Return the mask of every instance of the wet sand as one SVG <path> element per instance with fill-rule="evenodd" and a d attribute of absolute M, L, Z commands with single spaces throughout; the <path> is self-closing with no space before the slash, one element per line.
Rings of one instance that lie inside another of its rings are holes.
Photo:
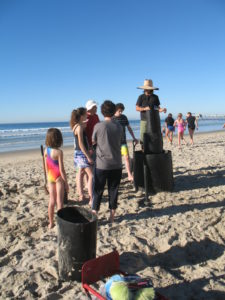
<path fill-rule="evenodd" d="M 109 212 L 105 193 L 99 216 L 97 248 L 97 256 L 111 252 L 115 246 L 120 254 L 121 267 L 126 271 L 151 277 L 155 288 L 170 299 L 225 299 L 225 252 L 225 132 L 218 132 L 195 135 L 195 146 L 183 146 L 181 150 L 176 147 L 177 137 L 171 147 L 165 140 L 164 149 L 172 150 L 175 185 L 173 193 L 162 192 L 150 197 L 151 206 L 144 203 L 144 195 L 141 191 L 135 192 L 133 186 L 128 180 L 124 168 L 119 198 L 119 204 L 114 225 L 108 223 Z M 0 243 L 0 299 L 85 299 L 81 284 L 76 282 L 59 282 L 58 277 L 57 228 L 48 231 L 48 218 L 47 213 L 48 197 L 43 189 L 44 181 L 42 158 L 39 150 L 0 154 L 0 222 L 1 226 Z M 69 205 L 80 205 L 76 200 L 75 172 L 73 164 L 73 147 L 67 147 L 64 152 L 65 168 L 68 175 L 68 181 L 70 186 Z M 132 148 L 130 144 L 130 153 L 132 157 Z M 88 208 L 87 202 L 84 207 Z"/>

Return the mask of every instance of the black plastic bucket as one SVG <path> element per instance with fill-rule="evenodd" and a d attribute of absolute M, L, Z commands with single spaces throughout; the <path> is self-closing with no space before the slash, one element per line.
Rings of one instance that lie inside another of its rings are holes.
<path fill-rule="evenodd" d="M 163 151 L 163 142 L 161 132 L 159 133 L 154 133 L 150 134 L 148 133 L 144 133 L 143 138 L 143 142 L 144 152 L 145 154 L 156 153 L 156 154 L 164 152 Z"/>
<path fill-rule="evenodd" d="M 146 111 L 147 130 L 146 132 L 150 134 L 160 134 L 161 132 L 161 126 L 159 110 L 157 109 L 151 109 L 148 111 Z"/>
<path fill-rule="evenodd" d="M 161 126 L 159 112 L 160 111 L 152 109 L 148 111 L 146 111 L 146 116 L 147 126 L 146 133 L 144 133 L 143 138 L 143 142 L 144 152 L 145 154 L 156 153 L 162 153 L 163 149 L 163 141 L 161 131 Z"/>
<path fill-rule="evenodd" d="M 174 186 L 173 173 L 172 158 L 171 151 L 164 151 L 163 153 L 157 154 L 146 154 L 145 157 L 145 162 L 148 168 L 149 175 L 149 179 L 151 183 L 152 188 L 154 192 L 168 191 L 172 191 Z"/>
<path fill-rule="evenodd" d="M 81 281 L 81 271 L 83 263 L 90 259 L 96 258 L 97 229 L 97 217 L 88 210 L 81 207 L 66 207 L 61 209 L 57 213 L 58 241 L 58 262 L 59 278 L 63 280 L 72 280 Z"/>

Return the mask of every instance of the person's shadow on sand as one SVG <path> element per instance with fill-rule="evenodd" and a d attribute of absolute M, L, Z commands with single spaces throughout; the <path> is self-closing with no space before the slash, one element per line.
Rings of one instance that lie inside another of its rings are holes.
<path fill-rule="evenodd" d="M 183 282 L 159 289 L 160 292 L 166 296 L 173 295 L 173 300 L 174 299 L 225 299 L 225 292 L 213 291 L 208 292 L 203 290 L 203 287 L 208 284 L 210 279 L 214 279 L 212 275 L 208 278 L 204 278 L 188 282 L 185 281 L 179 268 L 183 266 L 187 266 L 199 264 L 207 262 L 209 260 L 214 260 L 221 256 L 225 250 L 225 246 L 217 243 L 207 238 L 205 240 L 189 242 L 183 247 L 177 246 L 172 247 L 168 251 L 154 255 L 147 255 L 143 253 L 125 252 L 120 255 L 120 259 L 121 269 L 129 273 L 136 273 L 150 267 L 154 267 L 159 266 L 178 280 L 182 280 Z M 180 298 L 181 295 L 185 295 L 185 297 Z M 178 294 L 177 298 L 174 296 Z"/>
<path fill-rule="evenodd" d="M 208 167 L 201 168 L 198 170 L 186 170 L 186 172 L 176 171 L 174 173 L 175 177 L 175 181 L 174 192 L 177 192 L 202 188 L 210 188 L 218 186 L 221 186 L 225 184 L 225 166 L 220 167 L 210 166 Z M 194 172 L 198 171 L 198 173 L 196 174 L 190 174 L 185 175 L 185 173 L 191 172 L 195 171 Z"/>

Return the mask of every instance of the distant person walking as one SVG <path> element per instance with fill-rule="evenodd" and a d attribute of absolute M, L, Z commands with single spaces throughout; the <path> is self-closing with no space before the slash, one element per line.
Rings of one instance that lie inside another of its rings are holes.
<path fill-rule="evenodd" d="M 198 124 L 197 119 L 194 115 L 193 117 L 191 112 L 188 112 L 186 118 L 186 122 L 188 126 L 189 136 L 190 136 L 191 144 L 192 145 L 194 144 L 193 139 L 193 137 L 195 129 L 199 130 L 198 129 Z"/>
<path fill-rule="evenodd" d="M 153 93 L 154 90 L 158 90 L 158 88 L 154 87 L 153 84 L 152 80 L 148 79 L 144 79 L 144 85 L 137 88 L 145 90 L 143 94 L 139 96 L 136 105 L 136 111 L 139 111 L 141 116 L 140 129 L 140 140 L 143 145 L 143 136 L 147 129 L 146 112 L 147 111 L 152 109 L 156 109 L 160 112 L 162 112 L 166 113 L 166 108 L 161 108 L 160 106 L 160 102 L 158 96 Z"/>
<path fill-rule="evenodd" d="M 175 122 L 173 118 L 171 113 L 170 112 L 165 120 L 166 128 L 166 137 L 172 146 L 173 137 L 173 134 L 175 130 L 174 123 Z"/>
<path fill-rule="evenodd" d="M 95 125 L 92 140 L 96 147 L 96 165 L 94 177 L 94 195 L 92 209 L 95 214 L 99 211 L 103 193 L 106 182 L 108 186 L 108 199 L 110 212 L 110 216 L 109 220 L 112 222 L 114 221 L 114 217 L 117 206 L 118 192 L 122 174 L 121 144 L 123 133 L 123 129 L 119 122 L 112 120 L 116 107 L 114 103 L 108 100 L 106 100 L 101 106 L 101 112 L 104 117 L 104 121 L 99 123 Z"/>
<path fill-rule="evenodd" d="M 178 145 L 180 149 L 181 145 L 181 141 L 183 140 L 183 141 L 186 145 L 186 142 L 184 138 L 184 132 L 186 128 L 186 124 L 182 117 L 182 113 L 179 113 L 176 120 L 175 119 L 174 126 L 177 127 L 178 127 Z"/>
<path fill-rule="evenodd" d="M 125 164 L 128 175 L 128 180 L 133 181 L 133 176 L 130 169 L 130 165 L 129 152 L 126 137 L 126 127 L 132 137 L 135 144 L 139 143 L 138 142 L 138 140 L 136 139 L 132 129 L 130 125 L 126 115 L 122 114 L 125 109 L 124 105 L 122 103 L 118 103 L 117 105 L 116 103 L 116 110 L 113 119 L 119 122 L 123 129 L 123 135 L 121 143 L 121 153 L 125 160 Z"/>
<path fill-rule="evenodd" d="M 46 147 L 44 154 L 45 162 L 45 168 L 47 173 L 49 192 L 50 200 L 49 198 L 48 211 L 49 223 L 48 228 L 50 229 L 54 227 L 54 221 L 53 223 L 54 215 L 54 208 L 56 204 L 57 210 L 61 209 L 63 206 L 64 193 L 69 191 L 69 186 L 68 186 L 66 174 L 64 169 L 63 156 L 63 152 L 60 148 L 63 143 L 63 139 L 62 134 L 60 130 L 56 128 L 50 128 L 47 132 L 45 141 Z"/>

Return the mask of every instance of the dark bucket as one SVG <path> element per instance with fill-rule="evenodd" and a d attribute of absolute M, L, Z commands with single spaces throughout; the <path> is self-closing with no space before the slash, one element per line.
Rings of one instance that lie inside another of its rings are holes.
<path fill-rule="evenodd" d="M 143 141 L 144 153 L 147 154 L 155 153 L 158 154 L 163 152 L 163 141 L 161 132 L 159 133 L 154 133 L 150 134 L 148 133 L 144 133 L 143 137 Z"/>
<path fill-rule="evenodd" d="M 57 213 L 58 241 L 58 262 L 59 278 L 63 280 L 72 280 L 81 281 L 81 272 L 82 266 L 87 260 L 91 259 L 96 258 L 97 229 L 97 220 L 95 215 L 88 210 L 81 207 L 67 207 L 60 209 Z"/>
<path fill-rule="evenodd" d="M 145 161 L 148 168 L 149 176 L 149 180 L 151 181 L 151 185 L 154 192 L 168 191 L 172 191 L 174 186 L 173 173 L 172 158 L 171 151 L 164 151 L 163 153 L 157 154 L 149 154 L 145 155 Z"/>

